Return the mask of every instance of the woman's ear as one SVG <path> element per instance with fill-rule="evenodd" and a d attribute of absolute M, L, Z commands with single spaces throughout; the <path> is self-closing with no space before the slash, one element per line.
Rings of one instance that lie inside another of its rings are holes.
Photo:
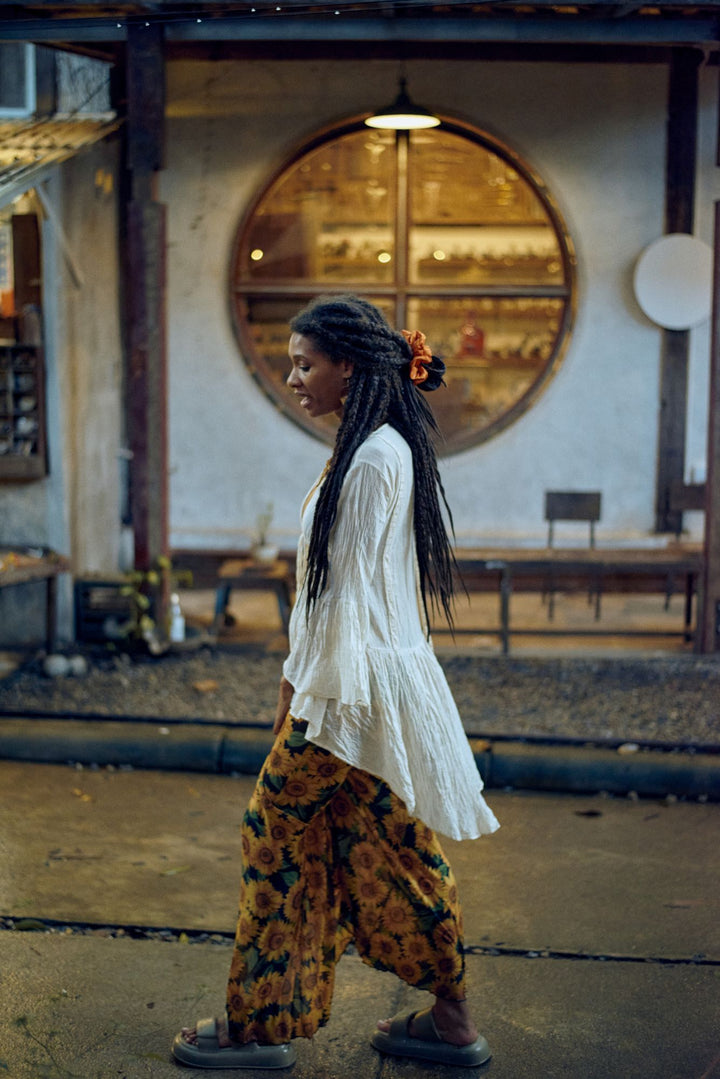
<path fill-rule="evenodd" d="M 351 361 L 343 361 L 342 365 L 343 371 L 343 377 L 348 379 L 352 376 L 354 369 L 354 363 Z"/>

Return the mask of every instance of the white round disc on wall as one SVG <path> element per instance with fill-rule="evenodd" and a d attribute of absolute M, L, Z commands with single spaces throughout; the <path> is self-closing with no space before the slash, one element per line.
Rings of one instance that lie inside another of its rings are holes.
<path fill-rule="evenodd" d="M 689 234 L 674 233 L 662 237 L 648 246 L 637 261 L 634 276 L 634 286 L 637 302 L 647 317 L 660 326 L 669 329 L 688 329 L 704 322 L 710 316 L 712 301 L 712 276 L 713 250 L 707 243 Z"/>

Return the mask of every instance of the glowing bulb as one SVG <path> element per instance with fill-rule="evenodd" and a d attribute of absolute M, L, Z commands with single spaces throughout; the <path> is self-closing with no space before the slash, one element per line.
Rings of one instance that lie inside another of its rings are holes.
<path fill-rule="evenodd" d="M 382 264 L 386 264 L 390 262 L 392 257 L 390 253 L 385 251 L 380 251 L 377 256 L 377 260 Z"/>
<path fill-rule="evenodd" d="M 433 258 L 438 261 L 443 261 L 446 259 L 446 255 L 444 251 L 440 249 L 438 249 L 433 252 Z"/>
<path fill-rule="evenodd" d="M 434 127 L 441 123 L 440 119 L 421 106 L 415 105 L 408 96 L 406 88 L 406 79 L 400 78 L 400 91 L 396 99 L 391 105 L 377 113 L 365 119 L 365 124 L 373 128 L 399 130 L 407 130 Z"/>
<path fill-rule="evenodd" d="M 264 250 L 257 248 L 250 251 L 250 260 L 257 262 L 261 261 L 264 256 Z"/>

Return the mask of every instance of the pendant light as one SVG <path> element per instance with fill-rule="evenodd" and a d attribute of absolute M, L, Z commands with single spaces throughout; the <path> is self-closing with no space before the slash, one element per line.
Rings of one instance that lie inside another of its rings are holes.
<path fill-rule="evenodd" d="M 398 96 L 389 106 L 376 112 L 364 121 L 367 126 L 380 129 L 404 130 L 436 127 L 442 122 L 428 110 L 413 103 L 407 93 L 406 86 L 406 79 L 401 76 Z"/>

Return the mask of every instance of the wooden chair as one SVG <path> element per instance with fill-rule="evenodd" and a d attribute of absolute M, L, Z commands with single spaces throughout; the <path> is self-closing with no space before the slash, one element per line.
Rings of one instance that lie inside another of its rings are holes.
<path fill-rule="evenodd" d="M 681 538 L 683 527 L 683 513 L 687 511 L 704 511 L 706 502 L 706 483 L 695 483 L 687 484 L 682 480 L 671 480 L 668 495 L 668 508 L 670 512 L 678 514 L 678 522 L 676 530 L 676 540 Z"/>
<path fill-rule="evenodd" d="M 601 491 L 545 491 L 545 519 L 548 523 L 548 548 L 553 548 L 555 521 L 587 522 L 589 526 L 589 548 L 595 548 L 595 526 L 601 515 Z M 595 617 L 598 621 L 600 617 L 601 583 L 599 577 L 590 585 L 587 602 L 592 603 L 595 598 Z M 542 598 L 548 597 L 548 616 L 551 620 L 554 616 L 554 597 L 555 591 L 553 578 L 551 573 Z"/>
<path fill-rule="evenodd" d="M 545 519 L 548 523 L 548 539 L 547 546 L 552 548 L 554 537 L 554 526 L 556 521 L 586 521 L 589 525 L 589 544 L 590 548 L 595 548 L 595 532 L 594 527 L 601 515 L 601 492 L 593 491 L 545 491 Z"/>

